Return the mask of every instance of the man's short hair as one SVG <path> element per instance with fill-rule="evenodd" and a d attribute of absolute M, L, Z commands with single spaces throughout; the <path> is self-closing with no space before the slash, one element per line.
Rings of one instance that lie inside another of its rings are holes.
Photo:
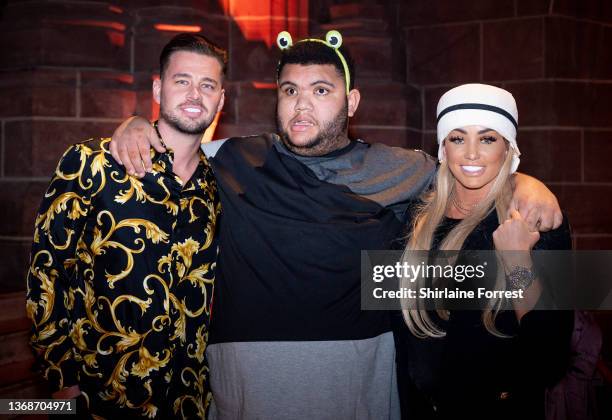
<path fill-rule="evenodd" d="M 286 64 L 313 65 L 323 65 L 330 64 L 334 66 L 341 77 L 345 80 L 344 67 L 338 55 L 334 49 L 320 42 L 312 41 L 301 41 L 288 48 L 281 51 L 281 55 L 277 70 L 277 80 L 279 79 L 283 68 Z M 345 60 L 349 71 L 349 90 L 354 89 L 355 73 L 354 63 L 346 46 L 342 45 L 339 49 Z"/>
<path fill-rule="evenodd" d="M 191 52 L 205 55 L 217 59 L 222 68 L 222 75 L 225 77 L 227 66 L 227 52 L 223 49 L 202 35 L 189 33 L 181 33 L 172 38 L 164 47 L 160 55 L 160 76 L 162 78 L 167 67 L 171 55 L 176 52 L 181 51 Z"/>

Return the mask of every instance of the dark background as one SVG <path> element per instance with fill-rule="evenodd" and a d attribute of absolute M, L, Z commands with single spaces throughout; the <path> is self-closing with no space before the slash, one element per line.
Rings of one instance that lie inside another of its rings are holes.
<path fill-rule="evenodd" d="M 186 29 L 199 31 L 229 50 L 230 59 L 225 108 L 213 138 L 257 133 L 274 129 L 276 33 L 287 28 L 296 40 L 309 34 L 320 38 L 330 29 L 340 30 L 357 63 L 357 85 L 362 93 L 362 103 L 352 123 L 352 135 L 366 140 L 435 152 L 435 107 L 440 95 L 450 87 L 466 82 L 483 82 L 502 86 L 513 93 L 519 105 L 519 146 L 523 154 L 520 170 L 544 181 L 558 197 L 573 226 L 576 249 L 612 249 L 612 2 L 605 0 L 415 0 L 408 1 L 208 0 L 59 1 L 0 1 L 0 275 L 0 397 L 37 396 L 43 392 L 38 378 L 30 370 L 32 360 L 26 343 L 28 325 L 23 314 L 25 277 L 35 212 L 59 157 L 69 144 L 92 137 L 109 136 L 120 121 L 133 114 L 154 118 L 157 111 L 151 99 L 151 80 L 156 73 L 160 49 L 173 35 Z M 607 337 L 612 337 L 608 314 L 598 314 Z M 611 361 L 609 343 L 605 344 L 606 359 Z"/>

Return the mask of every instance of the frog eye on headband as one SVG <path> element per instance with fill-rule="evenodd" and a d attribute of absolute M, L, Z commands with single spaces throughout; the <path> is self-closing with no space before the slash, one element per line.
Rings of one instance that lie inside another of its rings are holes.
<path fill-rule="evenodd" d="M 336 49 L 340 48 L 342 44 L 342 38 L 341 34 L 337 31 L 336 30 L 332 30 L 328 32 L 327 31 L 326 37 L 325 37 L 328 44 L 332 47 Z"/>
<path fill-rule="evenodd" d="M 292 38 L 290 34 L 286 31 L 283 31 L 278 34 L 277 39 L 277 43 L 278 47 L 282 50 L 284 50 L 291 47 L 293 44 Z"/>

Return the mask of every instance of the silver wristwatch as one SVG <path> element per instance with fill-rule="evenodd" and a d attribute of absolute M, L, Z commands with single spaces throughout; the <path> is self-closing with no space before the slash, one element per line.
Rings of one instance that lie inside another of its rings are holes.
<path fill-rule="evenodd" d="M 525 290 L 532 284 L 536 277 L 535 273 L 532 270 L 522 266 L 513 266 L 511 271 L 506 277 L 507 284 L 510 290 Z"/>

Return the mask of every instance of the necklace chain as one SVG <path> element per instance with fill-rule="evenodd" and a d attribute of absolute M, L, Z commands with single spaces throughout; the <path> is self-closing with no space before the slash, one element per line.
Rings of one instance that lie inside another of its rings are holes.
<path fill-rule="evenodd" d="M 473 210 L 479 203 L 480 202 L 477 202 L 469 207 L 460 202 L 457 198 L 455 193 L 453 192 L 452 196 L 451 194 L 451 199 L 452 203 L 456 208 L 459 212 L 466 216 L 470 214 Z"/>
<path fill-rule="evenodd" d="M 163 139 L 159 130 L 158 125 L 158 121 L 160 120 L 155 120 L 157 121 L 154 121 L 153 125 L 156 131 L 158 138 L 162 144 L 163 147 L 167 149 L 169 149 L 168 148 L 163 140 Z"/>

